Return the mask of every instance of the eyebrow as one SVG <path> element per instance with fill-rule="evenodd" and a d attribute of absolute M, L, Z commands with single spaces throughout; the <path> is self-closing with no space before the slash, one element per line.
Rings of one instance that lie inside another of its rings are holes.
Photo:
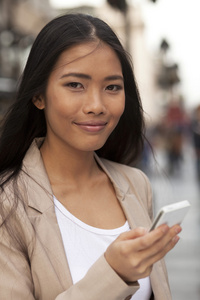
<path fill-rule="evenodd" d="M 60 77 L 60 79 L 72 76 L 73 77 L 88 79 L 92 79 L 92 77 L 86 74 L 82 73 L 67 73 L 69 74 L 65 74 Z M 124 80 L 123 76 L 119 75 L 111 75 L 106 77 L 105 76 L 104 81 L 116 80 L 120 80 L 124 81 Z"/>

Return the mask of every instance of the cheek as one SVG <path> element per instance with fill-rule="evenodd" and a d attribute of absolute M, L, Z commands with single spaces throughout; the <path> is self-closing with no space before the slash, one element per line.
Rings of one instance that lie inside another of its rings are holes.
<path fill-rule="evenodd" d="M 113 109 L 113 115 L 117 118 L 119 119 L 123 113 L 125 108 L 125 99 L 122 100 L 114 104 Z"/>
<path fill-rule="evenodd" d="M 72 106 L 73 101 L 70 101 L 70 99 L 61 93 L 60 93 L 55 94 L 57 95 L 53 94 L 47 98 L 46 105 L 46 112 L 49 116 L 53 117 L 68 118 L 71 114 L 71 116 L 76 113 L 76 108 L 73 104 Z"/>

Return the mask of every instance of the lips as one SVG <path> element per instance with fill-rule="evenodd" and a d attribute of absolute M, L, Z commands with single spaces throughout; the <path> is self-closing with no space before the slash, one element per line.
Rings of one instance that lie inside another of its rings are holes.
<path fill-rule="evenodd" d="M 107 123 L 108 122 L 102 121 L 86 121 L 84 122 L 74 122 L 74 124 L 83 130 L 89 132 L 98 132 L 102 130 L 106 127 Z"/>

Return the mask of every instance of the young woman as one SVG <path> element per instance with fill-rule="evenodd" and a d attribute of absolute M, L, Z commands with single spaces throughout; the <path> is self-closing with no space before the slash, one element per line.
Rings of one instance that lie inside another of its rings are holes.
<path fill-rule="evenodd" d="M 0 300 L 7 300 L 102 300 L 145 299 L 167 300 L 171 299 L 165 266 L 162 258 L 172 249 L 179 239 L 177 235 L 181 230 L 180 226 L 169 227 L 164 225 L 148 233 L 152 215 L 151 189 L 147 177 L 140 171 L 126 165 L 135 160 L 141 152 L 143 139 L 143 112 L 133 73 L 129 59 L 118 39 L 109 26 L 97 18 L 79 14 L 71 14 L 59 17 L 47 24 L 37 37 L 30 53 L 19 88 L 16 100 L 1 127 L 0 154 L 1 193 L 0 198 Z"/>

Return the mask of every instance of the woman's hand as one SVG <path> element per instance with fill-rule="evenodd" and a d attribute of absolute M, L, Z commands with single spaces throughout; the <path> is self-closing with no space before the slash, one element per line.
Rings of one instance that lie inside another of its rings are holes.
<path fill-rule="evenodd" d="M 129 282 L 137 281 L 139 279 L 149 276 L 151 272 L 153 264 L 164 257 L 176 244 L 180 238 L 176 235 L 181 232 L 181 228 L 178 224 L 170 228 L 166 225 L 162 225 L 149 233 L 146 229 L 140 227 L 130 231 L 122 234 L 108 247 L 105 253 L 105 257 L 107 261 L 110 265 L 115 271 L 124 281 Z"/>

